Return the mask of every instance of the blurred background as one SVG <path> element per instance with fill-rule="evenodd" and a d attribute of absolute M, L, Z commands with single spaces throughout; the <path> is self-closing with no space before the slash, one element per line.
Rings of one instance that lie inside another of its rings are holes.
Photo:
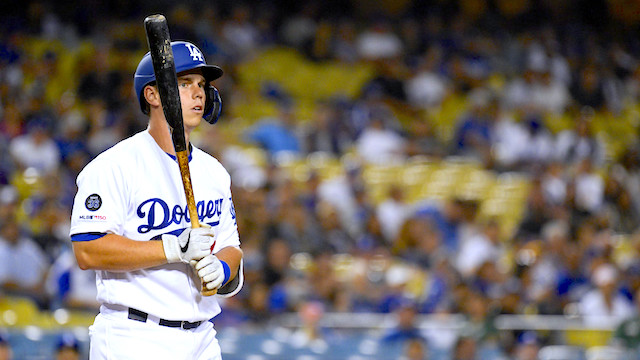
<path fill-rule="evenodd" d="M 132 84 L 134 69 L 147 48 L 142 21 L 148 14 L 166 14 L 172 38 L 194 41 L 209 61 L 222 67 L 226 74 L 215 83 L 224 101 L 222 120 L 215 126 L 202 125 L 193 136 L 194 144 L 217 157 L 230 172 L 239 231 L 245 255 L 246 284 L 238 296 L 223 301 L 223 313 L 214 319 L 225 359 L 489 359 L 637 359 L 640 355 L 640 158 L 638 142 L 640 119 L 640 2 L 633 0 L 398 0 L 222 1 L 46 0 L 0 3 L 0 359 L 86 359 L 88 347 L 87 329 L 96 313 L 94 273 L 78 270 L 67 233 L 77 174 L 96 154 L 146 127 L 146 117 L 139 111 Z"/>

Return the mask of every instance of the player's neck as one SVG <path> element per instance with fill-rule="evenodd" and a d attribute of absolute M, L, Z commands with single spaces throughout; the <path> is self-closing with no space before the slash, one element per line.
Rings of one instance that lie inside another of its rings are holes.
<path fill-rule="evenodd" d="M 175 151 L 170 131 L 168 126 L 166 122 L 163 118 L 161 119 L 152 117 L 149 122 L 148 129 L 149 133 L 161 149 L 167 153 L 175 156 Z M 186 144 L 189 144 L 189 133 L 185 131 Z"/>

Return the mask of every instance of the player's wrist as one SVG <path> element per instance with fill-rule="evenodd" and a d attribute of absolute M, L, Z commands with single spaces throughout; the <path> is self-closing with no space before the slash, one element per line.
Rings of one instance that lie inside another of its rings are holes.
<path fill-rule="evenodd" d="M 224 275 L 224 278 L 220 286 L 223 286 L 228 283 L 231 273 L 229 265 L 224 261 L 223 260 L 219 260 L 222 266 Z"/>
<path fill-rule="evenodd" d="M 161 238 L 163 246 L 164 253 L 168 263 L 173 263 L 182 262 L 182 259 L 180 255 L 181 251 L 177 236 L 169 234 L 163 234 Z"/>

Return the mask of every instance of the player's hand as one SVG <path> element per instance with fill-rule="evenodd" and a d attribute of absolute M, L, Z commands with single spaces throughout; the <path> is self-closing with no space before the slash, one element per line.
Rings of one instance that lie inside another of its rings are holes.
<path fill-rule="evenodd" d="M 213 254 L 209 254 L 195 264 L 195 268 L 199 277 L 203 280 L 203 285 L 209 290 L 217 289 L 227 280 L 229 271 L 227 266 L 225 271 L 224 263 Z"/>
<path fill-rule="evenodd" d="M 167 234 L 162 235 L 162 240 L 166 258 L 169 263 L 173 263 L 180 262 L 189 263 L 193 260 L 197 261 L 210 254 L 214 235 L 212 228 L 206 224 L 201 224 L 200 228 L 187 228 L 178 236 Z"/>

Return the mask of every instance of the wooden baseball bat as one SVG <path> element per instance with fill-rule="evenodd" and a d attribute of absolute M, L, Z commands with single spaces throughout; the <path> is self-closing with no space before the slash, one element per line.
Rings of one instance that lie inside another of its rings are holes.
<path fill-rule="evenodd" d="M 200 227 L 192 186 L 188 158 L 188 148 L 186 143 L 175 64 L 167 22 L 165 16 L 158 14 L 148 16 L 144 21 L 146 33 L 158 89 L 165 117 L 171 130 L 172 139 L 181 175 L 192 229 Z M 216 295 L 217 290 L 208 290 L 203 282 L 201 293 L 206 296 Z"/>

